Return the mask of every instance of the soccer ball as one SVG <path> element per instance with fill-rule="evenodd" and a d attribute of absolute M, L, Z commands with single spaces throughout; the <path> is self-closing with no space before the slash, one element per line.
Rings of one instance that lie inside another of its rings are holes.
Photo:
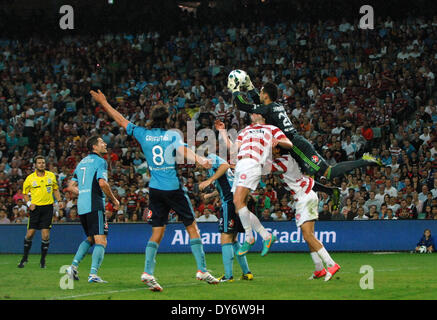
<path fill-rule="evenodd" d="M 243 82 L 244 84 L 247 74 L 244 70 L 235 69 L 237 70 L 232 70 L 228 76 L 228 83 L 227 85 L 228 89 L 233 90 L 237 89 Z"/>
<path fill-rule="evenodd" d="M 427 250 L 426 246 L 422 246 L 419 248 L 419 252 L 422 253 L 426 253 L 427 251 Z"/>

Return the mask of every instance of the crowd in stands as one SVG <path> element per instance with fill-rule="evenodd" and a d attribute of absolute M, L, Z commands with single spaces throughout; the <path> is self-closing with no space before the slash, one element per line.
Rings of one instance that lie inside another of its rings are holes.
<path fill-rule="evenodd" d="M 341 206 L 334 210 L 330 196 L 319 193 L 319 220 L 437 219 L 437 99 L 435 91 L 435 77 L 437 70 L 437 15 L 430 19 L 417 17 L 398 20 L 376 17 L 374 30 L 361 30 L 351 21 L 326 20 L 311 24 L 300 22 L 198 24 L 194 23 L 186 30 L 164 37 L 158 32 L 68 36 L 59 41 L 33 39 L 22 41 L 0 39 L 0 223 L 27 223 L 28 211 L 21 192 L 24 178 L 33 171 L 33 156 L 44 155 L 48 169 L 56 174 L 61 192 L 66 202 L 66 209 L 56 209 L 54 223 L 79 222 L 75 198 L 64 190 L 78 162 L 87 154 L 86 139 L 98 133 L 108 145 L 109 182 L 122 206 L 116 212 L 108 202 L 105 215 L 110 222 L 148 221 L 149 209 L 147 164 L 137 142 L 108 118 L 101 106 L 95 104 L 88 93 L 92 89 L 101 89 L 112 105 L 130 121 L 141 126 L 146 124 L 151 107 L 159 103 L 166 104 L 171 112 L 171 126 L 187 134 L 187 120 L 195 120 L 196 129 L 213 128 L 215 118 L 222 120 L 228 128 L 241 129 L 249 123 L 248 115 L 235 109 L 226 86 L 227 74 L 235 68 L 246 70 L 257 88 L 269 81 L 278 84 L 280 98 L 295 126 L 331 164 L 360 158 L 365 151 L 381 157 L 385 166 L 360 169 L 326 184 L 341 187 Z M 264 222 L 293 220 L 295 212 L 292 197 L 271 174 L 263 178 L 257 191 L 251 194 L 249 206 Z M 220 199 L 215 197 L 205 200 L 197 185 L 206 179 L 206 173 L 189 165 L 182 165 L 177 169 L 188 192 L 199 221 L 216 221 L 220 216 Z M 178 222 L 175 212 L 169 212 L 169 222 Z"/>

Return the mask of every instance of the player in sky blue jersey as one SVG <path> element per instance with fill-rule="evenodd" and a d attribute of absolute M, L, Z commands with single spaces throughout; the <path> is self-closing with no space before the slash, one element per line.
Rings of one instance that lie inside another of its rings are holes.
<path fill-rule="evenodd" d="M 177 175 L 176 164 L 176 154 L 181 155 L 185 158 L 205 167 L 208 162 L 205 158 L 199 156 L 184 145 L 182 137 L 176 132 L 167 129 L 169 113 L 165 106 L 159 105 L 152 108 L 150 120 L 147 128 L 137 126 L 127 120 L 108 103 L 103 93 L 99 90 L 98 92 L 90 91 L 93 98 L 97 103 L 101 104 L 104 109 L 121 127 L 125 128 L 128 135 L 133 135 L 140 144 L 147 161 L 151 175 L 151 179 L 149 183 L 149 194 L 151 215 L 152 235 L 146 247 L 145 254 L 146 258 L 145 267 L 141 280 L 153 291 L 163 291 L 153 275 L 156 263 L 155 259 L 159 244 L 163 238 L 168 218 L 169 211 L 173 209 L 183 222 L 189 235 L 191 249 L 196 261 L 197 267 L 196 278 L 214 285 L 220 281 L 214 277 L 207 271 L 204 251 L 195 219 L 195 215 L 185 187 L 181 183 Z"/>
<path fill-rule="evenodd" d="M 208 179 L 199 184 L 199 190 L 202 191 L 213 183 L 217 191 L 204 195 L 205 199 L 219 195 L 222 203 L 221 214 L 219 225 L 219 231 L 221 235 L 222 256 L 225 272 L 223 276 L 218 279 L 222 282 L 233 282 L 233 260 L 236 252 L 238 252 L 240 245 L 237 239 L 238 232 L 245 232 L 240 220 L 235 211 L 235 207 L 233 201 L 232 187 L 234 175 L 230 166 L 225 160 L 214 154 L 209 154 L 207 158 L 209 163 L 207 167 L 207 171 Z M 253 276 L 249 269 L 246 257 L 242 256 L 236 255 L 239 264 L 243 272 L 240 280 L 252 280 Z"/>
<path fill-rule="evenodd" d="M 79 217 L 87 238 L 81 243 L 73 260 L 72 264 L 66 271 L 72 279 L 79 280 L 77 268 L 91 246 L 95 244 L 92 256 L 92 264 L 88 282 L 106 282 L 96 275 L 102 263 L 107 242 L 106 238 L 108 231 L 108 225 L 104 214 L 105 210 L 105 195 L 109 198 L 114 205 L 114 209 L 118 211 L 119 202 L 115 197 L 108 183 L 107 168 L 107 163 L 103 156 L 107 153 L 106 144 L 103 139 L 97 136 L 88 138 L 87 145 L 90 154 L 80 161 L 75 170 L 72 178 L 67 188 L 67 190 L 78 196 L 77 204 Z"/>

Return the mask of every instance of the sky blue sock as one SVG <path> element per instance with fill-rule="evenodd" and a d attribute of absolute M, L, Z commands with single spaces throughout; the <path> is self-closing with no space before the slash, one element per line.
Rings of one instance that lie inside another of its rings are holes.
<path fill-rule="evenodd" d="M 73 260 L 72 265 L 78 267 L 79 264 L 85 256 L 91 246 L 91 244 L 88 240 L 84 240 L 79 246 L 75 256 Z"/>
<path fill-rule="evenodd" d="M 247 260 L 245 255 L 243 256 L 236 255 L 237 260 L 244 274 L 246 274 L 250 272 L 248 265 Z M 234 252 L 237 252 L 241 246 L 239 242 L 234 242 L 233 245 Z"/>
<path fill-rule="evenodd" d="M 100 244 L 96 244 L 93 251 L 92 258 L 92 263 L 91 267 L 90 274 L 97 274 L 97 272 L 100 267 L 103 260 L 105 251 L 105 247 L 104 246 Z"/>
<path fill-rule="evenodd" d="M 233 276 L 233 263 L 234 253 L 232 245 L 232 243 L 224 243 L 226 244 L 222 244 L 222 257 L 225 273 L 225 278 L 229 278 Z"/>
<path fill-rule="evenodd" d="M 155 259 L 157 252 L 159 244 L 150 240 L 147 244 L 145 252 L 145 260 L 146 258 L 144 272 L 145 272 L 150 275 L 153 275 L 156 263 Z"/>
<path fill-rule="evenodd" d="M 191 249 L 196 261 L 197 267 L 197 269 L 203 272 L 207 271 L 206 267 L 205 254 L 204 252 L 202 243 L 200 238 L 193 238 L 195 239 L 190 239 L 190 243 Z"/>

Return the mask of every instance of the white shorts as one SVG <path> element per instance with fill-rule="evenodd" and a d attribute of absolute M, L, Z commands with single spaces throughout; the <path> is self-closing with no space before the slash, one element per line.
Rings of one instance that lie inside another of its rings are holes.
<path fill-rule="evenodd" d="M 307 194 L 302 192 L 293 196 L 297 201 L 295 202 L 295 206 L 296 212 L 295 217 L 296 227 L 300 227 L 304 222 L 312 220 L 318 220 L 318 195 L 313 191 L 311 191 Z"/>
<path fill-rule="evenodd" d="M 240 186 L 251 189 L 253 191 L 255 191 L 261 179 L 262 170 L 261 166 L 257 161 L 253 159 L 248 158 L 246 159 L 242 159 L 237 162 L 235 169 L 234 182 L 231 191 L 234 193 L 237 187 Z"/>

